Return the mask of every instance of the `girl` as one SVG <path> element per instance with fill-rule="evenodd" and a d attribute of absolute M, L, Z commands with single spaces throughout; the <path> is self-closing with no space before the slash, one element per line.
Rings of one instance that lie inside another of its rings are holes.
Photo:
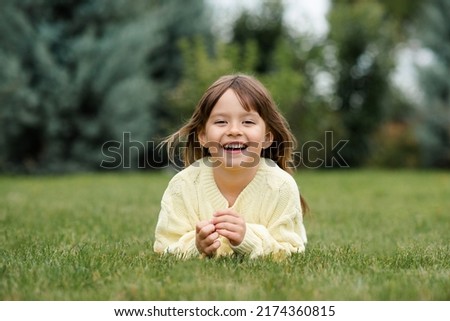
<path fill-rule="evenodd" d="M 284 256 L 304 251 L 307 240 L 302 220 L 302 211 L 306 206 L 291 175 L 293 147 L 295 140 L 285 120 L 278 110 L 269 93 L 259 81 L 247 75 L 228 75 L 220 78 L 209 87 L 201 99 L 188 123 L 166 140 L 170 157 L 174 161 L 174 147 L 184 139 L 183 159 L 186 168 L 172 178 L 162 198 L 161 208 L 155 234 L 154 250 L 159 253 L 171 253 L 181 257 L 230 255 L 236 253 L 248 255 L 252 258 L 265 255 Z"/>

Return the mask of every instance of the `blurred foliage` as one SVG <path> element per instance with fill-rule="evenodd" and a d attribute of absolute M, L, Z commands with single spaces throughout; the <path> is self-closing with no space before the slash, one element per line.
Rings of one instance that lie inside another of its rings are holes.
<path fill-rule="evenodd" d="M 198 38 L 194 41 L 182 41 L 181 46 L 185 63 L 183 76 L 177 88 L 169 93 L 172 104 L 181 116 L 182 120 L 186 120 L 191 115 L 193 108 L 208 86 L 220 76 L 224 74 L 235 73 L 247 73 L 255 76 L 265 84 L 271 93 L 282 112 L 288 120 L 296 136 L 300 137 L 298 149 L 302 151 L 302 145 L 308 140 L 313 140 L 321 142 L 325 139 L 324 132 L 333 128 L 335 119 L 324 98 L 319 96 L 315 90 L 314 78 L 323 62 L 321 46 L 311 45 L 309 40 L 299 35 L 293 36 L 289 33 L 289 29 L 283 22 L 284 9 L 281 1 L 263 1 L 260 10 L 251 13 L 244 11 L 236 20 L 233 27 L 233 40 L 227 43 L 219 40 L 208 46 L 203 39 Z M 313 156 L 323 158 L 327 157 L 323 152 Z"/>
<path fill-rule="evenodd" d="M 418 18 L 416 34 L 425 48 L 431 51 L 432 55 L 432 60 L 430 64 L 423 66 L 417 66 L 419 84 L 423 91 L 424 95 L 423 99 L 418 107 L 418 123 L 417 130 L 419 134 L 421 145 L 421 153 L 423 165 L 428 166 L 450 167 L 450 22 L 450 2 L 446 0 L 430 0 L 424 4 L 423 10 Z"/>
<path fill-rule="evenodd" d="M 184 60 L 184 65 L 182 78 L 177 87 L 173 90 L 168 91 L 168 96 L 173 108 L 178 116 L 172 125 L 178 127 L 182 121 L 186 121 L 191 115 L 195 106 L 200 98 L 209 86 L 222 75 L 236 72 L 238 70 L 242 72 L 251 72 L 256 64 L 257 56 L 257 51 L 254 42 L 247 43 L 243 49 L 243 59 L 240 58 L 239 48 L 236 44 L 214 43 L 207 44 L 203 38 L 199 37 L 190 41 L 185 39 L 179 43 Z"/>
<path fill-rule="evenodd" d="M 389 108 L 389 76 L 394 66 L 390 52 L 393 45 L 393 26 L 385 16 L 385 8 L 376 2 L 368 1 L 355 1 L 351 4 L 346 1 L 335 1 L 334 9 L 329 13 L 330 31 L 329 39 L 335 48 L 337 64 L 333 71 L 336 86 L 335 91 L 335 108 L 345 129 L 344 136 L 349 140 L 348 147 L 343 150 L 343 156 L 351 166 L 359 166 L 364 164 L 371 153 L 370 146 L 371 137 L 384 118 L 386 109 Z"/>
<path fill-rule="evenodd" d="M 285 10 L 282 2 L 278 0 L 263 0 L 259 12 L 256 13 L 247 11 L 242 12 L 240 16 L 235 20 L 233 27 L 233 37 L 232 42 L 243 48 L 250 41 L 255 42 L 259 53 L 255 70 L 259 73 L 263 73 L 267 72 L 271 69 L 272 61 L 276 48 L 278 42 L 287 35 L 287 31 L 283 23 L 283 15 Z M 241 51 L 240 56 L 245 58 L 245 52 Z"/>
<path fill-rule="evenodd" d="M 23 1 L 3 1 L 0 17 L 0 61 L 3 67 L 0 72 L 0 125 L 2 132 L 0 140 L 0 169 L 6 170 L 49 171 L 61 171 L 98 168 L 102 158 L 101 145 L 108 141 L 122 141 L 124 133 L 129 132 L 132 140 L 147 142 L 165 126 L 164 119 L 167 114 L 162 92 L 174 85 L 181 72 L 181 58 L 176 44 L 177 39 L 209 33 L 203 2 L 154 1 L 140 0 L 130 2 L 121 0 L 69 1 L 47 0 Z M 145 155 L 133 155 L 134 159 Z"/>
<path fill-rule="evenodd" d="M 303 165 L 310 167 L 339 167 L 332 149 L 340 141 L 349 141 L 339 152 L 350 167 L 367 165 L 397 167 L 450 166 L 450 91 L 449 2 L 444 0 L 333 0 L 328 14 L 329 34 L 319 40 L 297 32 L 285 23 L 286 9 L 282 0 L 263 0 L 257 9 L 241 11 L 230 27 L 231 36 L 228 42 L 211 33 L 210 8 L 201 0 L 178 1 L 138 0 L 77 0 L 1 0 L 0 23 L 0 131 L 0 171 L 52 172 L 97 169 L 106 156 L 101 151 L 105 143 L 115 141 L 122 144 L 117 162 L 128 158 L 132 167 L 141 166 L 143 158 L 153 159 L 154 147 L 144 144 L 170 133 L 189 117 L 206 88 L 221 75 L 241 72 L 254 75 L 267 86 L 298 139 Z M 420 87 L 424 92 L 422 101 L 411 101 L 391 81 L 399 48 L 407 46 L 412 39 L 419 39 L 422 46 L 432 53 L 432 64 L 418 67 Z M 132 153 L 124 142 L 126 133 L 129 145 L 138 148 Z"/>

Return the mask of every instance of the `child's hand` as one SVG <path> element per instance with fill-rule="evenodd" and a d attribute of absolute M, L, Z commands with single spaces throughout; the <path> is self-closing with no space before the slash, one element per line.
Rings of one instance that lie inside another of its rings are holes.
<path fill-rule="evenodd" d="M 221 210 L 215 213 L 212 222 L 214 224 L 216 232 L 221 235 L 225 237 L 229 240 L 231 245 L 236 246 L 240 244 L 243 240 L 246 232 L 246 225 L 244 220 L 235 210 L 228 208 L 227 209 Z"/>
<path fill-rule="evenodd" d="M 219 240 L 219 235 L 216 231 L 215 226 L 209 221 L 202 221 L 196 224 L 196 246 L 199 251 L 203 254 L 210 256 L 214 254 L 216 250 L 220 247 L 221 244 Z"/>

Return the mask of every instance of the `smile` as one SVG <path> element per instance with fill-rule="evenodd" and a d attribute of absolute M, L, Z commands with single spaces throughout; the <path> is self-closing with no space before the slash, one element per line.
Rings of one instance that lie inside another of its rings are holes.
<path fill-rule="evenodd" d="M 233 142 L 234 143 L 229 143 L 225 144 L 222 146 L 225 151 L 230 152 L 236 152 L 245 150 L 248 146 L 246 144 Z"/>

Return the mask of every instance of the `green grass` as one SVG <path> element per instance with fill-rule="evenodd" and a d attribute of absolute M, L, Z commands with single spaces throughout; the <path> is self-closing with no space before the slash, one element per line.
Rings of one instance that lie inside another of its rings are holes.
<path fill-rule="evenodd" d="M 152 252 L 152 246 L 160 199 L 170 177 L 167 173 L 117 173 L 47 177 L 0 177 L 0 300 L 450 300 L 450 172 L 376 171 L 303 171 L 295 176 L 313 211 L 305 220 L 309 242 L 305 253 L 277 263 L 265 259 L 249 260 L 243 257 L 180 261 L 170 257 L 160 257 Z"/>

